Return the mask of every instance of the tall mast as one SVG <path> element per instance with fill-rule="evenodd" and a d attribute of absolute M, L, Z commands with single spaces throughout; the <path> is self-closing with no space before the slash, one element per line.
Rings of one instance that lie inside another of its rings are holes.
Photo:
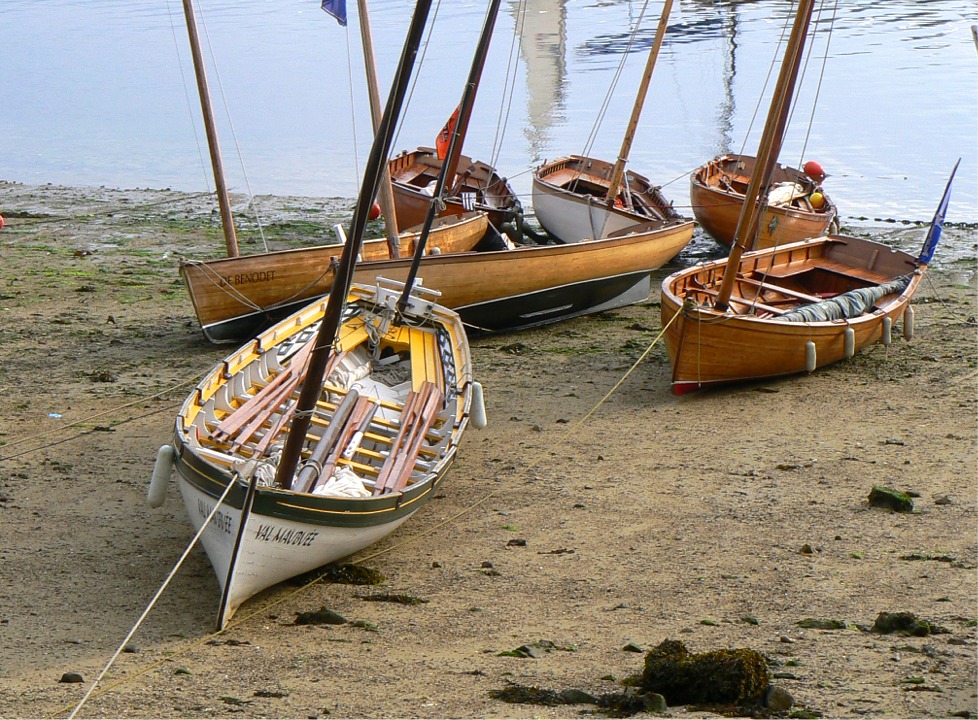
<path fill-rule="evenodd" d="M 480 73 L 484 64 L 485 54 L 490 42 L 499 8 L 500 0 L 490 0 L 486 16 L 473 61 L 468 81 L 465 85 L 459 105 L 459 113 L 458 122 L 451 135 L 447 152 L 447 158 L 456 157 L 463 140 L 461 129 L 467 123 L 472 111 Z M 439 208 L 446 181 L 455 174 L 446 159 L 438 174 L 432 200 L 429 204 L 412 262 L 398 306 L 401 311 L 406 307 L 418 272 L 425 247 L 436 213 Z"/>
<path fill-rule="evenodd" d="M 474 104 L 481 77 L 488 51 L 489 44 L 488 39 L 491 35 L 493 27 L 498 10 L 499 2 L 493 2 L 489 11 L 484 28 L 485 43 L 480 43 L 471 66 L 466 88 L 466 92 L 471 94 L 470 103 Z M 464 113 L 460 112 L 454 132 L 458 139 L 444 161 L 447 167 L 447 174 L 448 182 L 453 184 L 460 158 L 463 143 L 467 133 L 471 112 Z"/>
<path fill-rule="evenodd" d="M 625 173 L 625 168 L 643 107 L 654 68 L 667 26 L 673 0 L 665 0 L 655 38 L 649 53 L 645 70 L 633 108 L 631 116 L 616 163 L 613 170 L 607 197 L 607 208 L 612 207 Z"/>
<path fill-rule="evenodd" d="M 228 257 L 237 257 L 239 252 L 229 198 L 225 180 L 216 126 L 214 121 L 205 69 L 201 51 L 192 0 L 183 0 L 183 5 L 191 48 L 199 94 L 219 205 Z"/>
<path fill-rule="evenodd" d="M 367 0 L 358 0 L 358 8 L 366 75 L 373 128 L 376 134 L 380 124 L 383 109 L 381 105 L 369 17 Z M 385 162 L 381 175 L 381 191 L 378 199 L 385 219 L 389 252 L 392 258 L 399 258 L 399 228 L 397 223 L 394 196 L 388 167 Z"/>
<path fill-rule="evenodd" d="M 306 378 L 302 386 L 291 425 L 276 473 L 276 483 L 286 490 L 290 489 L 313 413 L 321 392 L 326 368 L 341 322 L 343 309 L 349 292 L 357 257 L 360 252 L 369 212 L 378 189 L 381 174 L 388 161 L 396 122 L 401 110 L 431 4 L 431 0 L 418 0 L 382 119 L 374 140 L 365 170 L 347 242 L 344 245 L 319 331 L 313 341 L 315 345 L 310 357 Z"/>
<path fill-rule="evenodd" d="M 739 261 L 750 239 L 756 234 L 761 212 L 759 200 L 762 193 L 768 186 L 783 143 L 784 135 L 806 38 L 810 25 L 812 9 L 814 0 L 800 0 L 769 110 L 753 172 L 751 176 L 723 277 L 714 306 L 717 311 L 726 311 L 738 271 Z"/>

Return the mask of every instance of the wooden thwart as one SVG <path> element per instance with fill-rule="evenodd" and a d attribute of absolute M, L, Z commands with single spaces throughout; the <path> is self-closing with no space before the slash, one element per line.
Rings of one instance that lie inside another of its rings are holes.
<path fill-rule="evenodd" d="M 231 443 L 233 452 L 240 449 L 261 429 L 276 412 L 280 412 L 280 416 L 259 443 L 256 452 L 260 455 L 292 417 L 295 409 L 295 402 L 288 402 L 305 376 L 313 345 L 311 341 L 297 352 L 288 366 L 252 397 L 225 417 L 210 434 L 215 442 Z M 342 353 L 333 353 L 326 371 L 328 375 L 340 360 Z"/>
<path fill-rule="evenodd" d="M 391 447 L 389 455 L 378 475 L 374 489 L 374 495 L 378 495 L 398 492 L 405 487 L 413 469 L 426 434 L 434 423 L 442 406 L 443 394 L 434 383 L 425 382 L 418 391 L 409 394 L 400 418 L 400 429 Z"/>

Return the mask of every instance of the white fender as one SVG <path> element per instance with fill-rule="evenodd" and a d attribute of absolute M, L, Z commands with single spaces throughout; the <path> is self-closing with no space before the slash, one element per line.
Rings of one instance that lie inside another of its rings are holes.
<path fill-rule="evenodd" d="M 159 448 L 150 482 L 147 499 L 149 506 L 155 508 L 162 506 L 165 500 L 168 482 L 173 471 L 176 458 L 176 452 L 172 446 L 165 444 Z"/>
<path fill-rule="evenodd" d="M 855 352 L 855 335 L 853 327 L 847 327 L 844 331 L 844 354 L 846 358 L 851 358 Z"/>
<path fill-rule="evenodd" d="M 814 371 L 817 367 L 816 346 L 813 341 L 806 341 L 806 369 L 809 373 Z"/>
<path fill-rule="evenodd" d="M 892 319 L 888 316 L 883 318 L 882 325 L 882 342 L 887 346 L 892 343 Z"/>
<path fill-rule="evenodd" d="M 914 308 L 908 303 L 905 309 L 903 320 L 903 331 L 904 339 L 909 342 L 913 338 L 914 330 Z"/>
<path fill-rule="evenodd" d="M 487 414 L 485 404 L 483 388 L 480 382 L 472 382 L 472 403 L 470 417 L 473 426 L 479 429 L 485 428 L 487 424 Z"/>

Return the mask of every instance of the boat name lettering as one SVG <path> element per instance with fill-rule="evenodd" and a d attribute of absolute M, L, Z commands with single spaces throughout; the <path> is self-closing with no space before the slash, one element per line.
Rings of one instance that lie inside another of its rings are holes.
<path fill-rule="evenodd" d="M 255 535 L 255 539 L 267 542 L 271 542 L 288 545 L 308 547 L 312 544 L 319 533 L 316 531 L 305 531 L 290 529 L 286 529 L 268 525 L 259 525 Z"/>
<path fill-rule="evenodd" d="M 226 534 L 231 534 L 233 525 L 233 519 L 230 514 L 219 511 L 212 516 L 210 523 L 219 530 L 223 530 Z M 201 500 L 198 500 L 198 511 L 201 517 L 205 519 L 209 516 L 213 509 L 213 507 Z"/>
<path fill-rule="evenodd" d="M 272 270 L 270 271 L 257 271 L 246 273 L 227 275 L 223 277 L 224 282 L 229 285 L 235 286 L 254 283 L 259 283 L 272 282 L 275 278 L 276 271 Z"/>

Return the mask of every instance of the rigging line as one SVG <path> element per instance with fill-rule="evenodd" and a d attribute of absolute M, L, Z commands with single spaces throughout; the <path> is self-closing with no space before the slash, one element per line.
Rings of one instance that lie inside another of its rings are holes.
<path fill-rule="evenodd" d="M 36 441 L 91 422 L 96 419 L 148 401 L 162 398 L 163 396 L 192 384 L 196 384 L 204 375 L 200 374 L 193 378 L 179 383 L 153 395 L 140 397 L 128 402 L 88 416 L 58 428 L 26 437 L 6 443 L 3 447 L 7 449 L 32 441 Z M 0 461 L 9 460 L 43 448 L 35 447 L 15 454 L 0 457 Z M 126 419 L 115 424 L 117 425 L 129 422 L 156 414 L 163 409 L 158 409 L 145 414 Z M 59 444 L 97 431 L 93 429 L 59 441 Z"/>
<path fill-rule="evenodd" d="M 170 23 L 171 32 L 173 37 L 177 60 L 181 78 L 183 82 L 183 86 L 188 112 L 190 119 L 196 145 L 205 187 L 211 188 L 211 182 L 207 170 L 207 166 L 203 154 L 196 123 L 192 120 L 195 116 L 192 102 L 190 96 L 184 67 L 180 51 L 180 46 L 177 36 L 171 3 L 168 0 L 166 4 Z M 210 191 L 206 194 L 210 195 Z"/>
<path fill-rule="evenodd" d="M 351 121 L 354 165 L 354 186 L 360 177 L 359 148 L 358 144 L 357 121 L 356 103 L 355 99 L 353 75 L 353 65 L 351 48 L 349 27 L 345 25 L 344 30 L 347 64 L 348 83 L 349 93 Z M 358 23 L 363 21 L 358 18 Z"/>
<path fill-rule="evenodd" d="M 183 654 L 210 641 L 215 638 L 243 625 L 257 616 L 267 614 L 268 610 L 284 603 L 323 581 L 324 574 L 246 614 L 240 611 L 222 630 L 218 630 L 171 653 L 161 660 L 122 678 L 110 685 L 103 687 L 99 694 L 105 693 L 139 677 Z M 528 469 L 540 462 L 570 435 L 571 431 L 577 429 L 599 409 L 624 382 L 647 356 L 679 316 L 678 311 L 655 337 L 652 342 L 627 371 L 594 407 L 580 419 L 568 427 L 545 448 L 527 462 Z M 358 559 L 353 564 L 360 564 L 388 553 L 395 549 L 421 540 L 439 529 L 448 525 L 495 497 L 506 488 L 499 487 L 461 509 L 456 513 L 419 533 L 387 547 Z M 211 513 L 214 514 L 234 483 L 230 483 Z M 103 670 L 82 702 L 90 695 L 106 670 Z M 192 542 L 191 547 L 209 523 L 210 515 Z M 136 628 L 134 629 L 120 647 L 121 651 Z M 110 663 L 119 655 L 118 650 Z M 189 546 L 184 556 L 191 550 Z M 75 712 L 82 706 L 80 702 Z M 148 607 L 144 616 L 150 611 Z M 69 719 L 75 716 L 73 712 Z"/>
<path fill-rule="evenodd" d="M 503 149 L 505 135 L 513 105 L 516 87 L 516 77 L 519 67 L 526 13 L 526 0 L 520 0 L 515 14 L 513 35 L 511 39 L 508 57 L 503 89 L 490 158 L 489 164 L 493 167 L 497 166 Z"/>
<path fill-rule="evenodd" d="M 437 0 L 434 4 L 434 12 L 430 16 L 425 37 L 420 47 L 420 50 L 415 61 L 415 67 L 418 71 L 413 73 L 409 88 L 405 96 L 404 105 L 406 107 L 410 106 L 414 92 L 418 84 L 421 75 L 420 70 L 424 64 L 425 59 L 437 19 L 441 4 L 441 0 Z M 391 142 L 391 147 L 394 147 L 398 140 L 405 121 L 404 114 L 400 118 L 397 123 Z"/>
<path fill-rule="evenodd" d="M 233 478 L 227 485 L 225 489 L 181 556 L 134 625 L 91 685 L 88 690 L 69 715 L 67 720 L 72 720 L 87 701 L 105 675 L 142 624 L 185 561 L 202 535 L 210 526 L 212 520 L 222 505 L 227 496 L 237 483 Z"/>
<path fill-rule="evenodd" d="M 229 107 L 227 103 L 227 95 L 224 91 L 220 70 L 210 42 L 208 29 L 203 13 L 203 8 L 200 8 L 200 24 L 203 28 L 206 42 L 211 55 L 211 62 L 220 92 L 220 97 L 225 110 L 225 114 L 231 134 L 235 150 L 247 190 L 248 205 L 255 212 L 255 220 L 260 238 L 265 252 L 269 251 L 259 208 L 255 201 L 250 182 L 249 175 L 246 169 L 241 151 L 240 144 L 237 139 L 234 122 L 232 121 Z"/>
<path fill-rule="evenodd" d="M 834 32 L 835 20 L 838 13 L 838 0 L 835 0 L 828 22 L 828 27 L 821 67 L 818 74 L 809 122 L 799 159 L 799 167 L 804 160 L 814 121 L 815 111 L 817 107 L 829 55 L 829 50 Z M 824 22 L 822 18 L 825 5 L 820 5 L 818 17 L 816 21 L 813 36 L 817 33 L 818 26 Z M 812 43 L 812 52 L 815 50 Z"/>
<path fill-rule="evenodd" d="M 96 427 L 59 440 L 46 443 L 42 446 L 31 447 L 14 454 L 0 458 L 0 461 L 18 458 L 43 449 L 47 449 L 55 446 L 64 444 L 92 434 L 96 432 L 101 432 L 106 431 L 106 427 Z M 180 406 L 179 402 L 150 411 L 141 415 L 127 418 L 114 423 L 108 426 L 108 431 L 113 431 L 116 427 L 159 414 L 165 411 L 169 412 Z M 38 439 L 44 436 L 35 436 L 30 439 Z M 53 431 L 45 435 L 49 435 L 57 431 Z"/>
<path fill-rule="evenodd" d="M 620 61 L 612 78 L 609 88 L 599 109 L 597 117 L 585 144 L 583 155 L 587 157 L 591 153 L 599 131 L 606 115 L 610 108 L 611 101 L 623 73 L 625 64 L 632 49 L 648 8 L 649 0 L 644 1 L 639 16 L 629 34 L 628 41 L 622 53 Z"/>
<path fill-rule="evenodd" d="M 775 68 L 779 66 L 778 60 L 781 48 L 786 42 L 792 23 L 793 12 L 797 4 L 796 0 L 792 0 L 791 5 L 785 15 L 785 20 L 781 30 L 781 34 L 774 48 L 767 74 L 763 83 L 752 115 L 743 139 L 740 151 L 741 155 L 745 154 L 748 140 L 759 114 L 763 108 L 766 89 L 771 83 Z"/>

